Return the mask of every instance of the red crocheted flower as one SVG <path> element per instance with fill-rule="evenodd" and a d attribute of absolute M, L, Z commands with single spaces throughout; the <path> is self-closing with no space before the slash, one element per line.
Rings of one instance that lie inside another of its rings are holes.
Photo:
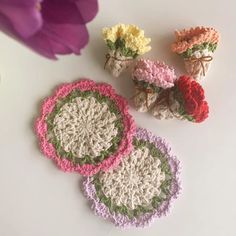
<path fill-rule="evenodd" d="M 208 116 L 209 110 L 208 103 L 204 100 L 205 98 L 204 91 L 200 84 L 196 82 L 196 81 L 187 76 L 182 76 L 176 81 L 176 86 L 181 95 L 181 100 L 183 101 L 180 101 L 183 106 L 184 112 L 186 114 L 187 118 L 194 121 L 199 123 L 200 122 L 204 121 Z"/>
<path fill-rule="evenodd" d="M 204 100 L 201 106 L 197 115 L 196 116 L 195 121 L 199 123 L 205 120 L 208 116 L 209 110 L 208 103 L 205 101 Z"/>

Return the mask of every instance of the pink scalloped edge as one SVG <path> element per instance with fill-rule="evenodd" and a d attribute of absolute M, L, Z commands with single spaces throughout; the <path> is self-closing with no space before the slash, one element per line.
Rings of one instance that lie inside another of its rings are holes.
<path fill-rule="evenodd" d="M 108 207 L 98 199 L 93 181 L 93 177 L 89 177 L 85 178 L 83 182 L 84 194 L 86 198 L 90 201 L 92 210 L 96 213 L 95 214 L 105 219 L 108 219 L 118 227 L 124 228 L 137 227 L 146 227 L 153 223 L 155 219 L 167 215 L 173 202 L 178 196 L 180 193 L 181 188 L 181 184 L 179 179 L 180 169 L 180 162 L 176 157 L 171 154 L 171 149 L 165 140 L 152 134 L 152 133 L 142 128 L 137 128 L 136 138 L 145 140 L 153 143 L 156 147 L 160 149 L 163 154 L 165 154 L 172 171 L 173 179 L 170 192 L 170 196 L 160 205 L 158 209 L 151 213 L 147 213 L 143 215 L 138 218 L 130 219 L 126 216 L 120 214 L 112 213 L 110 212 Z"/>
<path fill-rule="evenodd" d="M 58 87 L 53 95 L 49 97 L 44 100 L 41 107 L 40 116 L 36 119 L 34 127 L 37 136 L 39 140 L 40 148 L 43 154 L 54 161 L 60 169 L 66 172 L 77 172 L 85 176 L 91 176 L 95 174 L 101 170 L 106 171 L 117 166 L 120 162 L 123 157 L 131 152 L 133 147 L 132 142 L 136 127 L 135 123 L 132 117 L 128 111 L 128 104 L 125 98 L 117 94 L 110 84 L 102 83 L 97 83 L 89 79 L 82 79 L 72 83 L 66 83 L 59 86 Z M 116 103 L 121 112 L 123 120 L 124 128 L 123 138 L 116 152 L 112 155 L 104 160 L 100 164 L 94 165 L 90 164 L 80 165 L 75 165 L 70 161 L 64 158 L 63 159 L 58 156 L 54 147 L 51 143 L 48 142 L 47 135 L 47 127 L 46 118 L 53 110 L 56 104 L 58 99 L 63 98 L 70 94 L 74 89 L 78 89 L 82 91 L 96 91 L 103 95 L 108 97 Z"/>

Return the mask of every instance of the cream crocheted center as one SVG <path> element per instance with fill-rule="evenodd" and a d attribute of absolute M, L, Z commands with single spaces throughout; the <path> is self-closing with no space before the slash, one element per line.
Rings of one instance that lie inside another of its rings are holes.
<path fill-rule="evenodd" d="M 55 117 L 53 123 L 55 128 L 53 129 L 55 136 L 64 150 L 71 153 L 81 159 L 85 155 L 89 155 L 93 157 L 99 156 L 102 151 L 109 149 L 112 145 L 112 139 L 118 134 L 118 130 L 115 126 L 115 122 L 117 119 L 116 115 L 110 111 L 108 105 L 103 102 L 99 102 L 96 98 L 92 97 L 83 98 L 81 97 L 77 97 L 70 102 L 63 105 L 58 113 Z"/>
<path fill-rule="evenodd" d="M 102 190 L 106 197 L 110 197 L 113 203 L 119 206 L 124 205 L 133 210 L 138 206 L 149 206 L 154 196 L 158 196 L 161 192 L 160 188 L 161 184 L 165 179 L 165 173 L 161 170 L 160 166 L 161 162 L 158 158 L 151 156 L 147 147 L 143 147 L 142 149 L 139 148 L 134 150 L 128 157 L 124 158 L 122 162 L 119 167 L 113 170 L 99 175 L 99 179 L 101 183 Z"/>
<path fill-rule="evenodd" d="M 200 51 L 195 51 L 193 54 L 194 57 L 199 58 L 200 58 L 204 56 L 212 56 L 213 54 L 214 53 L 206 49 L 205 49 L 202 51 L 198 50 Z"/>

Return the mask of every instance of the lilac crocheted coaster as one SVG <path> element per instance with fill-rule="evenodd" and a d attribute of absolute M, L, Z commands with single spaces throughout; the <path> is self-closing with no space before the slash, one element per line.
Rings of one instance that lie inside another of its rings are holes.
<path fill-rule="evenodd" d="M 36 119 L 35 126 L 36 133 L 39 139 L 40 147 L 43 153 L 49 158 L 55 161 L 58 166 L 64 171 L 76 171 L 83 175 L 90 176 L 101 170 L 106 171 L 113 167 L 117 166 L 123 157 L 131 152 L 133 136 L 136 129 L 133 118 L 129 115 L 127 101 L 122 97 L 116 94 L 115 90 L 108 84 L 102 83 L 97 83 L 91 80 L 85 79 L 73 83 L 63 84 L 57 88 L 53 95 L 45 99 L 42 105 L 40 116 Z"/>
<path fill-rule="evenodd" d="M 180 183 L 178 178 L 179 170 L 179 161 L 170 154 L 170 148 L 163 139 L 155 136 L 146 130 L 138 128 L 133 142 L 134 148 L 132 152 L 122 160 L 118 167 L 105 173 L 101 172 L 94 176 L 86 178 L 83 183 L 86 197 L 91 201 L 93 210 L 98 215 L 113 222 L 116 226 L 123 227 L 130 227 L 132 226 L 141 227 L 149 225 L 156 218 L 166 215 L 173 199 L 177 198 L 180 188 Z"/>

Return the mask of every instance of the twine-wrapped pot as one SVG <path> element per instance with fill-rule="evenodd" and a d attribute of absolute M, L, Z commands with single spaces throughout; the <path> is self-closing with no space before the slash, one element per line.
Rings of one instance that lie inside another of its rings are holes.
<path fill-rule="evenodd" d="M 135 87 L 135 93 L 133 97 L 133 102 L 136 110 L 142 112 L 146 112 L 150 110 L 155 103 L 161 91 L 174 86 L 174 82 L 176 78 L 175 74 L 174 69 L 169 67 L 165 64 L 161 62 L 157 61 L 153 61 L 146 59 L 142 59 L 137 61 L 132 73 L 132 77 Z"/>
<path fill-rule="evenodd" d="M 206 50 L 206 52 L 204 52 L 196 51 L 192 56 L 188 58 L 184 58 L 185 68 L 188 74 L 192 76 L 193 78 L 194 79 L 198 81 L 202 81 L 200 80 L 205 77 L 210 67 L 210 65 L 213 59 L 212 54 L 212 53 Z"/>
<path fill-rule="evenodd" d="M 135 90 L 135 94 L 133 97 L 133 102 L 136 110 L 140 112 L 147 112 L 150 108 L 155 102 L 158 96 L 158 88 L 154 88 L 152 85 L 148 84 L 141 83 L 137 81 L 134 78 Z"/>
<path fill-rule="evenodd" d="M 109 50 L 109 51 L 106 55 L 106 61 L 104 67 L 105 69 L 109 70 L 112 75 L 112 76 L 117 77 L 130 66 L 133 62 L 133 57 L 129 57 L 122 55 L 121 51 L 119 50 Z"/>
<path fill-rule="evenodd" d="M 181 31 L 176 31 L 175 34 L 176 39 L 172 46 L 172 51 L 178 54 L 183 57 L 187 73 L 194 79 L 198 81 L 205 77 L 210 67 L 210 65 L 213 59 L 213 55 L 216 49 L 219 42 L 219 33 L 215 29 L 206 27 L 195 27 L 197 28 L 192 28 L 188 30 L 185 29 Z"/>
<path fill-rule="evenodd" d="M 106 61 L 104 67 L 106 69 L 115 77 L 119 77 L 121 73 L 127 69 L 134 61 L 138 56 L 147 52 L 152 48 L 148 45 L 152 39 L 144 37 L 144 31 L 140 29 L 134 25 L 129 25 L 119 24 L 109 28 L 103 28 L 103 37 L 109 50 L 106 56 Z"/>
<path fill-rule="evenodd" d="M 175 86 L 169 89 L 162 91 L 159 95 L 154 105 L 151 110 L 153 116 L 158 119 L 167 119 L 176 118 L 180 120 L 187 120 L 199 123 L 205 120 L 208 116 L 209 110 L 207 102 L 205 100 L 204 91 L 202 87 L 197 82 L 186 76 L 182 76 L 175 82 Z"/>
<path fill-rule="evenodd" d="M 179 111 L 180 109 L 180 104 L 174 97 L 174 91 L 170 90 L 169 89 L 164 97 L 163 98 L 160 94 L 160 99 L 157 100 L 155 104 L 151 110 L 151 114 L 156 118 L 160 120 L 167 119 L 178 118 L 176 119 L 183 120 L 184 118 L 184 116 L 180 115 Z"/>

